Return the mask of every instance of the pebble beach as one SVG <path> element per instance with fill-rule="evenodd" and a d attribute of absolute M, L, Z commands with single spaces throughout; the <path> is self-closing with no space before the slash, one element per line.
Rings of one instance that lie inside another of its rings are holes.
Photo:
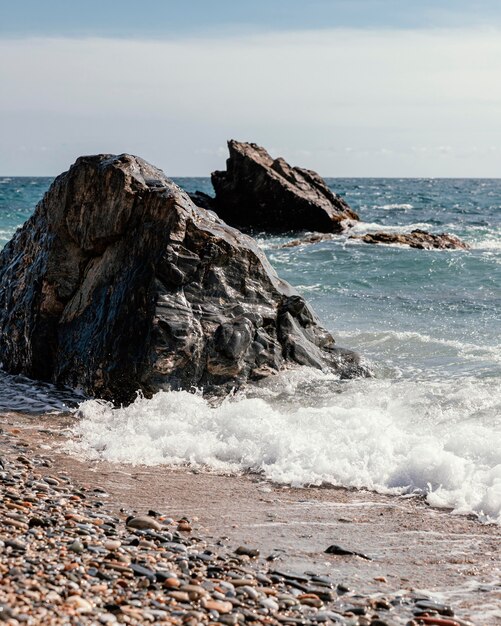
<path fill-rule="evenodd" d="M 458 608 L 414 588 L 409 580 L 406 589 L 372 570 L 372 586 L 352 584 L 356 578 L 348 575 L 354 561 L 370 568 L 373 557 L 335 545 L 315 559 L 303 555 L 303 567 L 292 570 L 280 549 L 273 551 L 257 532 L 253 543 L 234 525 L 221 518 L 216 534 L 205 526 L 210 516 L 172 515 L 170 509 L 157 506 L 163 500 L 149 495 L 151 508 L 138 511 L 131 506 L 137 496 L 124 499 L 124 493 L 108 493 L 111 482 L 102 488 L 103 481 L 79 483 L 63 466 L 71 460 L 61 452 L 44 454 L 55 434 L 50 428 L 33 427 L 32 418 L 8 420 L 1 434 L 0 569 L 0 619 L 7 624 L 144 624 L 153 623 L 184 624 L 344 624 L 352 626 L 417 625 L 456 626 L 495 623 L 499 616 L 492 608 L 501 596 L 499 584 L 485 584 L 476 590 L 488 599 L 491 609 L 474 619 L 471 609 Z M 322 558 L 336 561 L 336 574 L 325 575 Z M 499 536 L 495 527 L 485 534 L 493 542 Z M 117 494 L 123 505 L 117 505 Z"/>

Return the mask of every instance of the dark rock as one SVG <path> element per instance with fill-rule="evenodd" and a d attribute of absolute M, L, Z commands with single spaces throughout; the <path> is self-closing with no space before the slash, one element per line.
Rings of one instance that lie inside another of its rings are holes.
<path fill-rule="evenodd" d="M 351 605 L 353 606 L 346 606 L 344 609 L 344 614 L 351 613 L 354 615 L 358 615 L 361 616 L 365 615 L 369 612 L 368 611 L 367 607 L 363 606 L 357 606 Z"/>
<path fill-rule="evenodd" d="M 301 245 L 317 243 L 323 241 L 335 239 L 335 236 L 329 233 L 312 233 L 300 238 L 292 240 L 281 245 L 281 247 L 284 248 L 296 247 Z"/>
<path fill-rule="evenodd" d="M 5 247 L 0 256 L 0 358 L 6 371 L 82 389 L 91 395 L 122 402 L 133 401 L 137 389 L 148 395 L 160 389 L 203 387 L 205 392 L 224 390 L 276 372 L 288 365 L 297 364 L 335 370 L 342 378 L 369 374 L 355 353 L 337 348 L 331 335 L 320 326 L 314 313 L 292 288 L 278 278 L 254 240 L 227 226 L 211 213 L 194 206 L 186 194 L 160 171 L 134 155 L 80 157 L 68 171 L 57 178 L 30 218 Z"/>
<path fill-rule="evenodd" d="M 212 173 L 212 182 L 215 192 L 215 199 L 212 206 L 219 216 L 228 223 L 235 226 L 278 231 L 309 230 L 324 232 L 342 232 L 344 220 L 358 220 L 358 216 L 343 199 L 333 193 L 318 174 L 310 170 L 297 167 L 292 167 L 281 158 L 273 159 L 265 149 L 253 143 L 246 143 L 230 140 L 228 146 L 230 155 L 226 163 L 227 167 L 226 171 L 217 171 Z"/>
<path fill-rule="evenodd" d="M 369 244 L 380 244 L 405 245 L 413 248 L 430 250 L 431 249 L 461 249 L 466 250 L 470 247 L 464 242 L 454 235 L 445 233 L 439 234 L 434 234 L 418 229 L 416 229 L 407 234 L 378 232 L 361 235 L 353 235 L 349 239 L 357 239 Z"/>
<path fill-rule="evenodd" d="M 302 583 L 308 584 L 309 580 L 308 576 L 290 572 L 285 572 L 278 570 L 273 570 L 269 572 L 269 573 L 280 578 L 286 579 L 287 581 L 292 580 Z"/>
<path fill-rule="evenodd" d="M 7 621 L 15 618 L 16 617 L 14 613 L 11 608 L 4 604 L 0 604 L 0 621 Z"/>
<path fill-rule="evenodd" d="M 321 585 L 326 586 L 333 589 L 334 583 L 329 577 L 325 576 L 320 576 L 312 574 L 314 575 L 311 576 L 311 580 L 318 585 Z"/>
<path fill-rule="evenodd" d="M 312 587 L 308 587 L 306 593 L 310 594 L 314 594 L 320 598 L 323 602 L 329 602 L 333 601 L 335 596 L 333 592 L 325 588 Z"/>
<path fill-rule="evenodd" d="M 135 563 L 131 563 L 130 566 L 135 576 L 142 576 L 148 578 L 151 582 L 155 582 L 156 578 L 155 572 L 148 568 Z"/>
<path fill-rule="evenodd" d="M 338 545 L 333 544 L 326 549 L 324 553 L 345 556 L 357 556 L 366 560 L 372 560 L 370 557 L 362 553 L 346 549 Z"/>
<path fill-rule="evenodd" d="M 426 611 L 433 610 L 442 615 L 449 616 L 454 616 L 454 612 L 450 606 L 431 600 L 418 600 L 415 606 L 422 611 Z"/>
<path fill-rule="evenodd" d="M 205 193 L 200 191 L 197 191 L 192 193 L 188 193 L 191 200 L 197 207 L 212 211 L 215 211 L 215 203 L 214 198 Z"/>
<path fill-rule="evenodd" d="M 163 528 L 161 523 L 160 523 L 153 518 L 154 517 L 146 516 L 129 516 L 126 520 L 126 527 L 141 530 L 160 530 Z"/>
<path fill-rule="evenodd" d="M 26 551 L 26 545 L 23 543 L 19 541 L 13 540 L 5 540 L 5 547 L 10 547 L 13 551 L 24 552 Z"/>
<path fill-rule="evenodd" d="M 249 548 L 244 546 L 240 546 L 235 550 L 235 554 L 243 556 L 247 556 L 251 558 L 256 558 L 258 557 L 260 553 L 258 549 Z"/>

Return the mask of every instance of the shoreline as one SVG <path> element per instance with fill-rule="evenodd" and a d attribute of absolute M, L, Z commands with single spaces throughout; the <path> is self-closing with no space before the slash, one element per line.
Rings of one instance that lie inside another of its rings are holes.
<path fill-rule="evenodd" d="M 501 617 L 498 607 L 501 600 L 500 571 L 501 559 L 499 550 L 501 531 L 500 526 L 482 524 L 478 520 L 429 507 L 419 498 L 387 496 L 366 491 L 317 487 L 297 488 L 272 485 L 255 476 L 227 476 L 159 466 L 149 467 L 84 461 L 62 451 L 67 440 L 68 419 L 53 416 L 33 417 L 12 414 L 3 416 L 2 457 L 14 459 L 23 449 L 28 457 L 50 459 L 51 468 L 46 470 L 52 477 L 65 476 L 73 483 L 91 489 L 104 490 L 102 510 L 123 519 L 126 514 L 145 514 L 151 509 L 161 511 L 175 520 L 189 518 L 197 536 L 231 556 L 240 545 L 251 550 L 258 549 L 261 555 L 253 567 L 300 573 L 314 571 L 367 598 L 419 593 L 454 606 L 458 619 L 476 624 L 495 624 Z M 372 560 L 351 556 L 327 555 L 324 551 L 331 544 L 368 555 Z M 388 624 L 406 623 L 388 615 Z"/>

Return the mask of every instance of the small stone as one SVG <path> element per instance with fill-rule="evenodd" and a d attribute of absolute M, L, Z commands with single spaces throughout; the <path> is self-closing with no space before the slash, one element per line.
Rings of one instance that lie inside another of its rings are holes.
<path fill-rule="evenodd" d="M 415 605 L 418 608 L 424 610 L 430 609 L 436 611 L 442 615 L 449 616 L 454 616 L 454 612 L 450 606 L 439 603 L 432 600 L 418 600 Z"/>
<path fill-rule="evenodd" d="M 185 520 L 181 520 L 178 524 L 177 529 L 178 531 L 185 532 L 190 532 L 192 531 L 192 527 L 190 523 L 189 522 Z"/>
<path fill-rule="evenodd" d="M 146 577 L 153 582 L 155 582 L 156 578 L 154 571 L 146 567 L 144 567 L 135 563 L 131 563 L 129 567 L 133 571 L 135 576 L 142 576 Z"/>
<path fill-rule="evenodd" d="M 370 557 L 360 552 L 358 552 L 347 549 L 335 544 L 333 544 L 326 549 L 324 553 L 345 556 L 356 556 L 362 558 L 366 560 L 372 560 Z"/>
<path fill-rule="evenodd" d="M 69 545 L 68 549 L 76 553 L 80 553 L 84 552 L 84 545 L 78 539 Z"/>
<path fill-rule="evenodd" d="M 47 593 L 45 597 L 45 601 L 51 604 L 59 604 L 63 601 L 60 595 L 54 591 L 53 592 L 52 590 Z"/>
<path fill-rule="evenodd" d="M 271 598 L 265 598 L 260 601 L 260 605 L 268 609 L 273 612 L 275 612 L 279 610 L 279 605 L 276 601 Z"/>
<path fill-rule="evenodd" d="M 148 516 L 142 516 L 132 517 L 132 516 L 126 519 L 126 526 L 130 528 L 141 530 L 146 530 L 150 529 L 158 531 L 162 529 L 162 525 L 153 518 Z"/>
<path fill-rule="evenodd" d="M 0 604 L 0 621 L 6 621 L 11 619 L 14 618 L 13 612 L 12 611 L 8 606 L 4 604 Z"/>
<path fill-rule="evenodd" d="M 58 480 L 52 477 L 48 476 L 47 476 L 43 478 L 43 481 L 52 486 L 59 486 L 59 484 L 60 484 Z"/>
<path fill-rule="evenodd" d="M 19 541 L 13 540 L 6 540 L 4 543 L 5 547 L 9 547 L 13 550 L 21 552 L 25 552 L 26 550 L 26 545 L 23 543 Z"/>
<path fill-rule="evenodd" d="M 166 579 L 165 579 L 163 583 L 166 588 L 170 588 L 174 589 L 179 587 L 181 585 L 180 581 L 176 578 L 171 577 Z M 157 576 L 158 578 L 158 573 Z"/>
<path fill-rule="evenodd" d="M 194 601 L 199 599 L 199 598 L 207 596 L 208 594 L 207 590 L 202 587 L 198 585 L 193 585 L 187 584 L 189 585 L 183 585 L 179 590 L 188 593 L 190 600 Z"/>
<path fill-rule="evenodd" d="M 235 587 L 239 587 L 248 585 L 255 586 L 257 585 L 257 581 L 254 579 L 231 579 L 231 584 Z"/>
<path fill-rule="evenodd" d="M 167 594 L 171 597 L 181 602 L 189 602 L 190 598 L 187 592 L 186 592 L 175 590 L 176 591 L 171 591 Z"/>
<path fill-rule="evenodd" d="M 73 595 L 66 599 L 66 604 L 70 605 L 76 608 L 79 613 L 87 613 L 92 612 L 93 608 L 91 603 L 83 598 L 77 595 Z"/>
<path fill-rule="evenodd" d="M 299 603 L 316 608 L 322 608 L 323 604 L 322 600 L 315 594 L 302 594 L 298 596 Z"/>
<path fill-rule="evenodd" d="M 251 558 L 256 558 L 258 557 L 260 553 L 258 549 L 245 547 L 246 546 L 240 546 L 235 550 L 235 554 L 248 556 Z"/>
<path fill-rule="evenodd" d="M 233 607 L 232 603 L 228 601 L 219 601 L 211 599 L 207 599 L 203 598 L 202 601 L 202 606 L 206 609 L 210 611 L 217 611 L 218 613 L 225 614 L 232 612 Z"/>

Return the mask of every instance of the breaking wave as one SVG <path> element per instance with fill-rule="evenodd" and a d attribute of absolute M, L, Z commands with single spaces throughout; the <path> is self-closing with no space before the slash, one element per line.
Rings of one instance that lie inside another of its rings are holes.
<path fill-rule="evenodd" d="M 421 493 L 433 506 L 448 507 L 459 513 L 476 513 L 485 519 L 501 521 L 501 390 L 498 380 L 474 378 L 431 383 L 405 380 L 359 380 L 343 383 L 328 375 L 300 370 L 276 377 L 248 395 L 238 394 L 214 407 L 198 393 L 178 392 L 160 392 L 151 399 L 139 398 L 127 408 L 115 408 L 101 401 L 91 400 L 80 405 L 72 451 L 89 458 L 136 464 L 202 467 L 224 473 L 259 472 L 270 481 L 298 486 L 322 484 L 370 489 L 386 493 Z"/>

